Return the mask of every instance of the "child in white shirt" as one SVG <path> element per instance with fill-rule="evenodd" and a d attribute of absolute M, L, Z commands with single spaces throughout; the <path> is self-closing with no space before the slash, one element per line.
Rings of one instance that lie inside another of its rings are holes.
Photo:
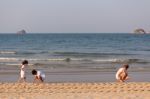
<path fill-rule="evenodd" d="M 45 74 L 42 72 L 38 70 L 33 69 L 32 72 L 32 73 L 35 77 L 33 82 L 44 82 L 45 78 Z"/>
<path fill-rule="evenodd" d="M 26 71 L 25 69 L 28 64 L 28 61 L 26 60 L 25 59 L 22 63 L 20 70 L 20 77 L 18 82 L 25 82 L 26 80 L 25 70 Z"/>
<path fill-rule="evenodd" d="M 124 64 L 123 67 L 119 68 L 119 69 L 116 74 L 117 83 L 118 82 L 123 82 L 129 78 L 128 75 L 127 68 L 128 70 L 129 66 L 128 64 Z"/>

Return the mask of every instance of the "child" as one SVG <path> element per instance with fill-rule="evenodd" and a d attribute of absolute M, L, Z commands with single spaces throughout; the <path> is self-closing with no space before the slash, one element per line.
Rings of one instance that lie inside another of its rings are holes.
<path fill-rule="evenodd" d="M 33 68 L 32 73 L 35 77 L 33 82 L 38 82 L 36 81 L 40 82 L 44 82 L 45 76 L 46 75 L 42 72 L 34 69 Z"/>
<path fill-rule="evenodd" d="M 26 60 L 25 59 L 22 63 L 20 70 L 20 77 L 19 82 L 25 82 L 26 80 L 25 72 L 25 68 L 28 64 L 28 61 Z"/>
<path fill-rule="evenodd" d="M 123 67 L 119 68 L 119 69 L 116 74 L 117 83 L 118 82 L 123 82 L 129 78 L 128 75 L 127 68 L 128 70 L 129 66 L 128 64 L 124 64 Z"/>

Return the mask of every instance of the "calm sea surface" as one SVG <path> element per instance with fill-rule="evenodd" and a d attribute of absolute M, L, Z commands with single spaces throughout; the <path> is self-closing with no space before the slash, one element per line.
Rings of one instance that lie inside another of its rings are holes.
<path fill-rule="evenodd" d="M 116 71 L 116 67 L 117 68 L 122 64 L 126 63 L 130 64 L 131 68 L 129 69 L 132 71 L 150 71 L 150 35 L 123 34 L 111 34 L 107 33 L 103 34 L 93 34 L 95 33 L 87 34 L 83 34 L 85 33 L 79 34 L 44 34 L 40 33 L 42 34 L 27 34 L 23 35 L 11 34 L 0 34 L 0 69 L 2 70 L 6 68 L 6 66 L 11 68 L 11 70 L 13 66 L 18 66 L 21 62 L 22 60 L 27 59 L 31 65 L 39 67 L 42 66 L 42 68 L 50 69 L 54 68 L 55 69 L 61 69 L 71 71 Z"/>

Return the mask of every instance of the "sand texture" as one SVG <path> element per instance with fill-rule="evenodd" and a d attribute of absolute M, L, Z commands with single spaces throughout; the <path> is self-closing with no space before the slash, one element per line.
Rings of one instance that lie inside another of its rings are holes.
<path fill-rule="evenodd" d="M 0 83 L 0 99 L 150 99 L 150 82 L 138 82 L 120 83 L 111 82 L 109 83 L 48 83 L 42 84 L 24 83 Z"/>

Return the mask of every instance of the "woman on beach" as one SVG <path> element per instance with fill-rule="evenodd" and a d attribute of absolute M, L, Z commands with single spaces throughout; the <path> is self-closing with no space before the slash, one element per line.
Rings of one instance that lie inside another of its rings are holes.
<path fill-rule="evenodd" d="M 28 61 L 26 60 L 25 59 L 22 63 L 20 70 L 20 77 L 18 82 L 25 82 L 26 81 L 25 70 L 26 66 L 28 65 Z"/>
<path fill-rule="evenodd" d="M 128 72 L 127 71 L 129 67 L 129 65 L 128 64 L 124 64 L 121 68 L 119 68 L 116 74 L 117 83 L 118 82 L 123 82 L 129 78 L 128 76 Z"/>
<path fill-rule="evenodd" d="M 38 70 L 33 69 L 32 72 L 32 73 L 35 77 L 33 82 L 44 82 L 45 78 L 45 74 L 42 72 Z"/>

